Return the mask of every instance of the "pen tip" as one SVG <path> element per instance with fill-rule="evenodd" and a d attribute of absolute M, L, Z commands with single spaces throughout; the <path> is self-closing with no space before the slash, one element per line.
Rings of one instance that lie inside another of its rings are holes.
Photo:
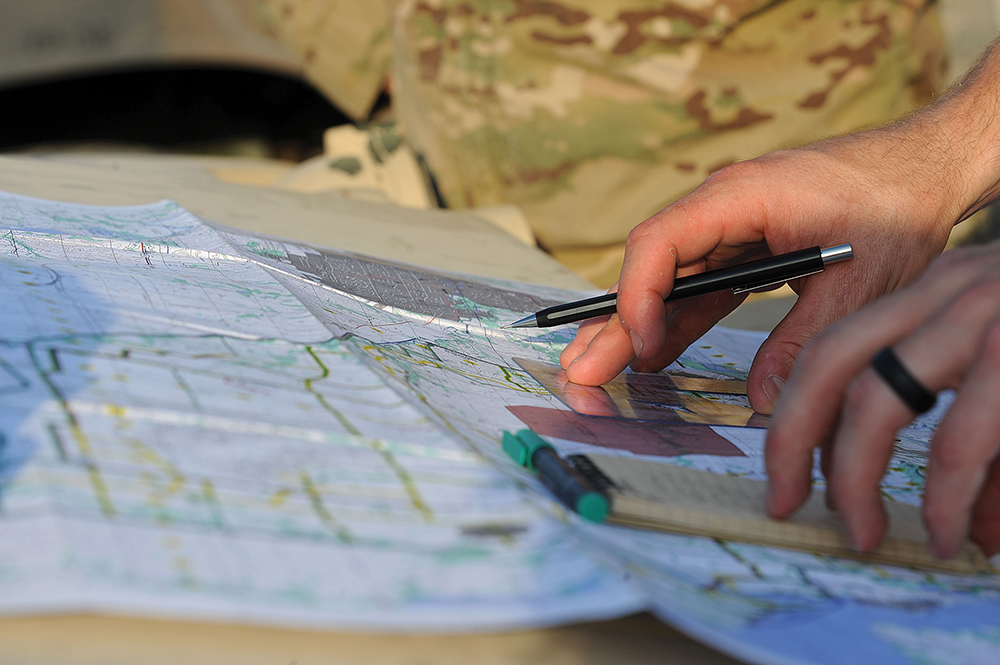
<path fill-rule="evenodd" d="M 532 314 L 517 321 L 501 325 L 502 329 L 532 327 L 537 327 L 537 320 L 536 315 Z"/>

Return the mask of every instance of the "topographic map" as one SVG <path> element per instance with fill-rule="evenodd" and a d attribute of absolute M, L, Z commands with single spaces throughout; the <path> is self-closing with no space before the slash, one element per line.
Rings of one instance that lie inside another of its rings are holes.
<path fill-rule="evenodd" d="M 508 480 L 405 401 L 266 271 L 240 255 L 218 233 L 172 203 L 130 208 L 89 208 L 3 195 L 0 204 L 0 396 L 0 610 L 7 612 L 82 609 L 342 627 L 457 630 L 530 626 L 621 614 L 641 606 L 638 596 L 564 537 L 563 529 L 545 518 Z"/>
<path fill-rule="evenodd" d="M 962 576 L 884 566 L 746 544 L 588 523 L 558 506 L 533 477 L 504 456 L 498 444 L 502 431 L 531 426 L 564 453 L 598 452 L 763 479 L 763 430 L 738 398 L 725 405 L 727 414 L 747 410 L 746 426 L 647 423 L 582 415 L 545 389 L 513 359 L 552 364 L 573 330 L 500 330 L 500 324 L 583 294 L 430 272 L 350 254 L 307 247 L 206 225 L 170 202 L 130 208 L 89 208 L 3 195 L 0 204 L 0 382 L 0 479 L 0 609 L 6 612 L 84 608 L 332 626 L 461 629 L 534 625 L 625 613 L 644 607 L 717 648 L 754 663 L 1000 663 L 1000 574 Z M 689 349 L 669 372 L 712 379 L 743 378 L 761 337 L 717 328 Z M 884 485 L 887 500 L 919 502 L 929 437 L 947 404 L 905 429 Z M 711 414 L 714 395 L 686 394 L 683 413 Z"/>

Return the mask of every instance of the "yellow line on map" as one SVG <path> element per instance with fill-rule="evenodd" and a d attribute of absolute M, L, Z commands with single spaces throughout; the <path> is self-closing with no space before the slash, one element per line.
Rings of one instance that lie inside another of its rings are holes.
<path fill-rule="evenodd" d="M 345 527 L 339 524 L 324 504 L 322 499 L 322 495 L 309 475 L 305 473 L 301 473 L 300 478 L 304 490 L 314 511 L 326 527 L 343 543 L 348 544 L 352 543 L 352 537 Z"/>
<path fill-rule="evenodd" d="M 405 490 L 414 508 L 423 515 L 424 519 L 430 521 L 433 517 L 433 513 L 422 497 L 414 482 L 406 470 L 391 453 L 384 448 L 378 440 L 370 442 L 370 447 L 377 451 L 395 474 Z M 322 361 L 311 346 L 306 346 L 305 349 L 321 369 L 321 376 L 304 380 L 305 387 L 327 411 L 331 413 L 349 433 L 359 437 L 363 436 L 361 430 L 356 427 L 338 410 L 329 403 L 322 394 L 315 389 L 314 382 L 322 380 L 330 376 L 330 370 Z"/>

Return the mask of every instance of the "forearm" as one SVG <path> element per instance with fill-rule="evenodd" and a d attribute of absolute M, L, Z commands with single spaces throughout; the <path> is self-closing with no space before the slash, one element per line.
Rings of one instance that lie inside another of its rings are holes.
<path fill-rule="evenodd" d="M 983 56 L 968 74 L 950 89 L 933 105 L 897 125 L 896 129 L 918 139 L 915 145 L 910 141 L 912 149 L 938 152 L 924 155 L 920 161 L 937 170 L 936 178 L 931 178 L 927 185 L 938 184 L 941 214 L 953 223 L 957 223 L 1000 197 L 1000 78 L 1000 41 L 997 41 Z M 934 137 L 924 145 L 920 143 L 921 138 Z"/>

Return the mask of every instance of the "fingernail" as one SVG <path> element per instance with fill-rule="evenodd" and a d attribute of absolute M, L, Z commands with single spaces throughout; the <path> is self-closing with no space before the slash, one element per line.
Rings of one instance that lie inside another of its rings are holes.
<path fill-rule="evenodd" d="M 859 539 L 856 537 L 855 530 L 850 523 L 849 516 L 842 516 L 844 520 L 844 535 L 847 541 L 848 548 L 855 552 L 861 553 L 863 551 L 859 543 Z"/>
<path fill-rule="evenodd" d="M 643 349 L 643 342 L 641 338 L 636 331 L 630 329 L 629 334 L 631 338 L 634 352 L 636 357 L 640 357 Z"/>
<path fill-rule="evenodd" d="M 773 515 L 775 511 L 774 507 L 776 499 L 776 492 L 772 483 L 768 481 L 765 500 L 765 507 L 766 511 L 769 515 Z"/>
<path fill-rule="evenodd" d="M 959 547 L 955 544 L 948 542 L 948 539 L 937 538 L 932 533 L 928 535 L 928 548 L 932 556 L 940 560 L 946 560 L 952 557 L 958 551 Z"/>
<path fill-rule="evenodd" d="M 772 406 L 776 405 L 780 396 L 786 385 L 786 381 L 778 375 L 773 374 L 766 377 L 762 383 L 762 389 L 766 397 L 770 402 Z"/>
<path fill-rule="evenodd" d="M 928 549 L 932 556 L 938 559 L 943 559 L 947 557 L 942 556 L 942 549 L 938 541 L 934 536 L 933 533 L 928 533 Z"/>

